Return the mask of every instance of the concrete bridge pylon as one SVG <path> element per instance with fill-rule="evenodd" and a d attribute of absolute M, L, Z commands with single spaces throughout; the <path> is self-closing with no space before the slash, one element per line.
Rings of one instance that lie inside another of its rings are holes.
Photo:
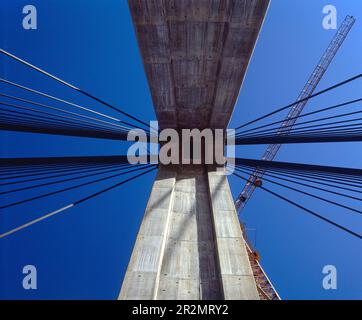
<path fill-rule="evenodd" d="M 192 165 L 167 166 L 161 165 L 154 183 L 118 299 L 168 299 L 177 300 L 192 299 L 199 300 L 222 299 L 259 299 L 258 293 L 227 178 L 218 171 L 214 165 Z M 160 128 L 199 128 L 226 129 L 231 116 L 269 4 L 269 0 L 141 0 L 128 0 L 143 62 Z"/>

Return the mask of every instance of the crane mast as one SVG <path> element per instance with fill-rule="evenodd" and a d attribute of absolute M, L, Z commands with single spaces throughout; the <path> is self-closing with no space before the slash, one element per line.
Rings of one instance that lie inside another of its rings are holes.
<path fill-rule="evenodd" d="M 355 22 L 355 18 L 351 16 L 347 16 L 333 38 L 303 89 L 300 94 L 297 100 L 298 101 L 302 100 L 311 96 L 331 63 L 337 52 L 343 43 L 352 27 Z M 250 176 L 247 183 L 235 202 L 236 209 L 239 213 L 243 209 L 260 182 L 264 174 L 265 170 L 257 167 L 254 172 Z M 293 106 L 278 130 L 276 134 L 283 135 L 287 134 L 292 130 L 293 126 L 297 120 L 297 117 L 300 115 L 308 101 L 307 99 Z M 262 157 L 262 160 L 271 161 L 274 159 L 282 144 L 270 144 L 267 148 Z"/>
<path fill-rule="evenodd" d="M 333 38 L 300 94 L 297 100 L 301 102 L 294 105 L 281 125 L 276 134 L 283 135 L 288 134 L 291 130 L 308 101 L 309 100 L 301 101 L 302 100 L 311 96 L 331 63 L 337 52 L 343 43 L 352 27 L 355 22 L 355 18 L 351 16 L 347 16 Z M 268 300 L 281 300 L 277 292 L 261 266 L 259 262 L 258 254 L 248 242 L 244 225 L 241 223 L 242 228 L 254 277 L 256 282 L 260 298 Z M 266 169 L 256 168 L 249 178 L 247 183 L 235 202 L 235 206 L 238 212 L 241 212 L 257 187 L 261 182 Z M 282 144 L 270 144 L 262 156 L 262 160 L 271 161 L 274 159 Z"/>

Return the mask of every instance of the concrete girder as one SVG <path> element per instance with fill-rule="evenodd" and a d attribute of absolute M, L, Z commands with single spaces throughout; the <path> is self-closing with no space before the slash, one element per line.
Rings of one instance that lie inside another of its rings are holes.
<path fill-rule="evenodd" d="M 270 0 L 129 0 L 130 7 L 141 53 L 157 117 L 161 128 L 227 128 L 254 47 Z"/>

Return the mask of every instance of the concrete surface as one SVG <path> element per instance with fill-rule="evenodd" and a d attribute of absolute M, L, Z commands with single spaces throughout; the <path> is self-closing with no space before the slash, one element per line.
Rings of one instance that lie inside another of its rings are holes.
<path fill-rule="evenodd" d="M 177 300 L 192 299 L 199 300 L 222 299 L 259 299 L 256 287 L 229 186 L 226 176 L 218 174 L 213 170 L 201 165 L 190 165 L 177 167 L 161 167 L 156 178 L 138 235 L 119 298 L 124 299 L 147 299 Z"/>
<path fill-rule="evenodd" d="M 129 4 L 147 77 L 151 91 L 157 117 L 161 128 L 226 128 L 231 115 L 269 2 L 269 0 L 134 0 L 129 0 Z"/>
<path fill-rule="evenodd" d="M 259 299 L 258 294 L 226 175 L 217 175 L 213 168 L 202 165 L 183 166 L 161 166 L 155 181 L 122 286 L 119 299 L 197 299 Z M 227 128 L 269 1 L 265 0 L 128 0 L 143 61 L 157 116 L 161 129 L 168 128 Z"/>

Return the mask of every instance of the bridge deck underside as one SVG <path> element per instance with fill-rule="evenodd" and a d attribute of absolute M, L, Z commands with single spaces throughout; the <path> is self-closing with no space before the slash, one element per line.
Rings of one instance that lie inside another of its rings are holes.
<path fill-rule="evenodd" d="M 161 128 L 226 128 L 230 118 L 262 23 L 268 4 L 269 0 L 172 0 L 168 1 L 158 0 L 130 0 L 129 2 L 141 53 L 152 96 L 157 117 Z"/>

